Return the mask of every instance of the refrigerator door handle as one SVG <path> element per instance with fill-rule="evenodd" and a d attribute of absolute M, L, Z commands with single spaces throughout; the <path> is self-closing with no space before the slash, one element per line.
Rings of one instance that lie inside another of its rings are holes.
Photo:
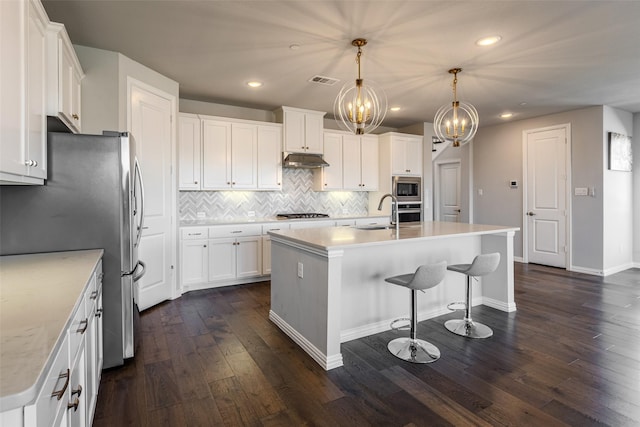
<path fill-rule="evenodd" d="M 137 281 L 145 275 L 146 271 L 146 265 L 143 261 L 139 260 L 138 261 L 132 273 L 133 277 L 132 279 L 134 283 L 135 282 Z M 140 273 L 136 274 L 136 272 L 138 268 L 138 266 L 142 266 L 142 270 Z"/>
<path fill-rule="evenodd" d="M 139 163 L 137 158 L 135 158 L 135 176 L 139 183 L 140 195 L 139 193 L 140 205 L 140 210 L 139 214 L 140 216 L 136 232 L 136 241 L 134 246 L 137 247 L 139 246 L 141 240 L 143 227 L 144 223 L 144 187 L 142 175 Z M 134 215 L 136 215 L 137 203 L 138 197 L 137 199 L 136 192 L 137 187 L 134 183 Z"/>

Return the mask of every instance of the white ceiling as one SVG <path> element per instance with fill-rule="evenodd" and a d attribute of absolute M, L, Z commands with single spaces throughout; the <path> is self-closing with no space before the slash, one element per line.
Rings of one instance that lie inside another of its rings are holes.
<path fill-rule="evenodd" d="M 462 67 L 458 85 L 459 99 L 474 104 L 480 113 L 480 126 L 500 122 L 499 113 L 510 111 L 516 120 L 594 105 L 608 105 L 632 112 L 640 112 L 640 1 L 394 1 L 283 1 L 279 0 L 245 1 L 118 1 L 90 0 L 72 1 L 44 0 L 44 5 L 51 19 L 66 24 L 72 43 L 117 51 L 179 82 L 181 98 L 271 110 L 283 105 L 332 112 L 334 100 L 342 85 L 356 78 L 354 38 L 363 37 L 370 40 L 363 53 L 362 70 L 363 80 L 373 79 L 386 90 L 390 106 L 401 106 L 401 111 L 388 113 L 384 126 L 397 127 L 433 120 L 437 108 L 452 99 L 450 67 Z M 335 86 L 323 86 L 307 82 L 315 74 L 341 79 Z M 474 45 L 478 38 L 496 34 L 503 36 L 499 44 L 485 48 Z M 247 80 L 263 80 L 264 86 L 256 90 L 246 87 Z M 301 46 L 296 51 L 289 48 L 293 43 Z"/>

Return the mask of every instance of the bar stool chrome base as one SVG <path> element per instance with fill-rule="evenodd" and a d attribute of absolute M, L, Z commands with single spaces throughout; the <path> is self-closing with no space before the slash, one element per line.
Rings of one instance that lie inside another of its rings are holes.
<path fill-rule="evenodd" d="M 422 364 L 434 362 L 439 359 L 441 354 L 438 348 L 434 345 L 426 341 L 419 339 L 412 339 L 408 337 L 402 337 L 393 340 L 388 343 L 388 350 L 395 356 L 408 362 Z"/>
<path fill-rule="evenodd" d="M 477 338 L 482 339 L 491 337 L 493 333 L 492 329 L 486 325 L 466 319 L 455 319 L 446 321 L 444 325 L 451 332 L 458 335 L 470 338 Z"/>

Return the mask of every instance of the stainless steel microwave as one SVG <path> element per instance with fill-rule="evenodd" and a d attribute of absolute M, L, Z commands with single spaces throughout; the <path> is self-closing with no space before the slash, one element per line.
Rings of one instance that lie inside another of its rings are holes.
<path fill-rule="evenodd" d="M 422 192 L 421 187 L 421 177 L 393 176 L 392 185 L 392 189 L 393 195 L 398 199 L 398 203 L 407 202 L 421 202 L 422 200 L 421 196 Z"/>

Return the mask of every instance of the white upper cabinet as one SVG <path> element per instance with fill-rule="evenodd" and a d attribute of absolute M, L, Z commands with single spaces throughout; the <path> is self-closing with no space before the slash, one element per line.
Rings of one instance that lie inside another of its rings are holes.
<path fill-rule="evenodd" d="M 349 133 L 328 131 L 324 133 L 324 160 L 331 165 L 314 171 L 314 191 L 340 190 L 361 191 L 377 191 L 379 180 L 378 163 L 379 153 L 377 135 L 354 135 Z"/>
<path fill-rule="evenodd" d="M 178 130 L 179 134 L 178 143 L 178 162 L 179 190 L 200 190 L 201 160 L 201 124 L 200 119 L 197 115 L 180 113 Z"/>
<path fill-rule="evenodd" d="M 258 125 L 258 157 L 257 161 L 258 189 L 269 190 L 282 190 L 282 126 L 278 124 L 272 125 Z"/>
<path fill-rule="evenodd" d="M 180 190 L 282 190 L 282 128 L 280 124 L 207 116 L 201 116 L 181 113 L 179 150 L 180 178 Z M 195 130 L 199 122 L 200 130 Z"/>
<path fill-rule="evenodd" d="M 314 188 L 316 191 L 335 190 L 342 190 L 343 186 L 343 162 L 342 141 L 343 135 L 339 133 L 329 132 L 324 132 L 323 141 L 324 160 L 330 165 L 314 171 Z"/>
<path fill-rule="evenodd" d="M 343 138 L 343 190 L 366 191 L 376 191 L 378 188 L 378 159 L 379 155 L 378 144 L 378 138 L 374 135 L 345 135 Z"/>
<path fill-rule="evenodd" d="M 47 69 L 47 27 L 49 23 L 47 16 L 39 0 L 27 1 L 0 1 L 0 74 L 2 78 L 0 82 L 0 183 L 18 184 L 43 184 L 46 177 L 46 121 Z"/>
<path fill-rule="evenodd" d="M 48 65 L 50 70 L 48 84 L 48 114 L 57 117 L 74 133 L 80 133 L 82 129 L 81 124 L 81 81 L 84 76 L 83 72 L 65 28 L 62 24 L 50 23 L 49 30 Z"/>
<path fill-rule="evenodd" d="M 231 176 L 231 123 L 217 120 L 202 119 L 202 160 L 203 164 L 202 175 L 202 189 L 207 190 L 230 189 L 232 185 Z"/>
<path fill-rule="evenodd" d="M 422 176 L 423 139 L 422 136 L 394 134 L 384 134 L 385 138 L 389 138 L 391 151 L 392 175 L 403 175 Z"/>
<path fill-rule="evenodd" d="M 301 152 L 323 154 L 323 118 L 326 113 L 289 107 L 282 107 L 276 111 L 276 119 L 283 124 L 284 152 Z"/>

